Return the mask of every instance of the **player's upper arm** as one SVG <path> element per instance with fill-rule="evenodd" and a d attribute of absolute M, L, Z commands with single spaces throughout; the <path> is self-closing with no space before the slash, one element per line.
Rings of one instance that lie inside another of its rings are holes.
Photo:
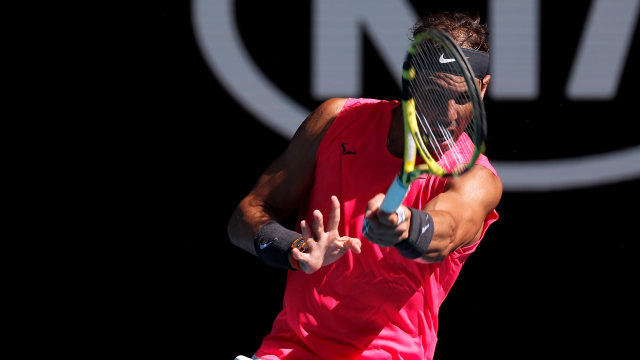
<path fill-rule="evenodd" d="M 297 130 L 286 150 L 264 172 L 250 195 L 268 203 L 271 208 L 278 211 L 273 215 L 280 219 L 285 217 L 297 208 L 300 203 L 307 195 L 313 183 L 317 151 L 326 132 L 341 109 L 346 99 L 330 99 L 323 103 L 309 115 Z"/>
<path fill-rule="evenodd" d="M 265 223 L 272 220 L 282 220 L 295 211 L 311 189 L 313 183 L 315 168 L 315 159 L 318 148 L 326 132 L 346 101 L 346 99 L 335 98 L 326 101 L 313 111 L 302 123 L 292 138 L 286 150 L 269 165 L 250 192 L 240 203 L 230 219 L 228 230 L 232 242 L 248 251 L 253 252 L 251 241 L 256 231 Z"/>

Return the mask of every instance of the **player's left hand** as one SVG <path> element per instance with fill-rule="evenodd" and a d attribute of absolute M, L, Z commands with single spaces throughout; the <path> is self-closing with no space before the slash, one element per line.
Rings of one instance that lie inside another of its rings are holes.
<path fill-rule="evenodd" d="M 360 254 L 361 250 L 361 243 L 360 239 L 346 236 L 340 236 L 338 232 L 338 225 L 340 221 L 340 203 L 336 196 L 331 196 L 331 208 L 326 228 L 323 223 L 323 214 L 318 210 L 314 210 L 313 215 L 314 219 L 311 228 L 303 219 L 300 223 L 304 239 L 309 247 L 309 251 L 304 253 L 300 251 L 296 248 L 292 249 L 292 257 L 297 260 L 302 271 L 309 274 L 314 272 L 322 267 L 330 264 L 336 261 L 345 254 L 348 250 L 352 250 L 355 254 Z"/>

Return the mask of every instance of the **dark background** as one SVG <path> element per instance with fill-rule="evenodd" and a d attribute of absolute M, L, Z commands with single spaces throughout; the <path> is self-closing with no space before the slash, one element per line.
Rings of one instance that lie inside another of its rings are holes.
<path fill-rule="evenodd" d="M 162 242 L 161 251 L 142 254 L 144 264 L 127 290 L 132 294 L 123 328 L 141 335 L 139 339 L 128 338 L 123 342 L 138 343 L 159 353 L 171 353 L 181 358 L 233 359 L 237 354 L 252 355 L 280 309 L 286 272 L 264 266 L 255 258 L 230 244 L 226 231 L 227 220 L 237 203 L 252 187 L 260 173 L 286 146 L 288 142 L 251 116 L 221 87 L 205 62 L 194 37 L 189 3 L 164 1 L 152 13 L 161 30 L 153 36 L 155 73 L 153 77 L 153 118 L 145 135 L 154 149 L 142 149 L 155 176 L 141 187 L 149 191 L 150 203 L 160 215 L 151 223 Z M 489 358 L 493 359 L 554 358 L 627 358 L 635 348 L 638 314 L 636 243 L 638 236 L 635 204 L 639 199 L 638 180 L 573 190 L 542 192 L 505 192 L 498 209 L 501 219 L 490 228 L 481 246 L 469 260 L 441 310 L 436 359 Z M 542 3 L 541 96 L 536 102 L 498 102 L 487 99 L 490 135 L 488 157 L 495 160 L 523 160 L 592 154 L 638 144 L 633 103 L 636 96 L 638 43 L 635 39 L 617 98 L 606 102 L 571 102 L 563 95 L 569 64 L 551 64 L 550 54 L 574 54 L 589 1 L 564 10 L 549 2 Z M 287 2 L 288 11 L 301 16 L 293 17 L 282 13 L 282 7 L 272 2 L 236 1 L 238 23 L 250 53 L 272 78 L 289 67 L 288 50 L 296 37 L 307 38 L 309 5 L 306 1 Z M 399 98 L 393 80 L 382 75 L 376 83 L 365 83 L 366 97 Z M 413 3 L 416 10 L 474 10 L 486 17 L 485 2 L 447 2 L 447 7 Z M 318 105 L 302 90 L 309 87 L 280 80 L 279 86 L 307 107 Z M 364 72 L 381 67 L 374 56 L 369 56 Z M 365 42 L 365 51 L 374 51 Z"/>

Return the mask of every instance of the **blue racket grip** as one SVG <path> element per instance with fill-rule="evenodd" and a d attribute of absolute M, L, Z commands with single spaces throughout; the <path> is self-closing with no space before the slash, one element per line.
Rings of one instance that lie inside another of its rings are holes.
<path fill-rule="evenodd" d="M 409 190 L 410 185 L 406 187 L 398 175 L 392 183 L 387 191 L 386 195 L 380 207 L 380 210 L 386 213 L 391 213 L 396 211 L 401 205 L 405 197 Z"/>
<path fill-rule="evenodd" d="M 387 191 L 385 198 L 380 206 L 380 210 L 387 213 L 391 213 L 396 211 L 401 205 L 405 197 L 409 190 L 410 186 L 405 186 L 401 180 L 399 175 L 392 183 Z M 364 236 L 367 236 L 368 231 L 369 227 L 369 219 L 364 219 L 363 227 L 362 232 Z"/>

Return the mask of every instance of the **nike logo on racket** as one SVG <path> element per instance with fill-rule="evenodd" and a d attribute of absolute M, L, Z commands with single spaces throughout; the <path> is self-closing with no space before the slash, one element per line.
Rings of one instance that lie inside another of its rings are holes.
<path fill-rule="evenodd" d="M 444 53 L 440 55 L 439 62 L 445 64 L 443 63 L 448 63 L 456 61 L 454 58 L 444 58 Z"/>

